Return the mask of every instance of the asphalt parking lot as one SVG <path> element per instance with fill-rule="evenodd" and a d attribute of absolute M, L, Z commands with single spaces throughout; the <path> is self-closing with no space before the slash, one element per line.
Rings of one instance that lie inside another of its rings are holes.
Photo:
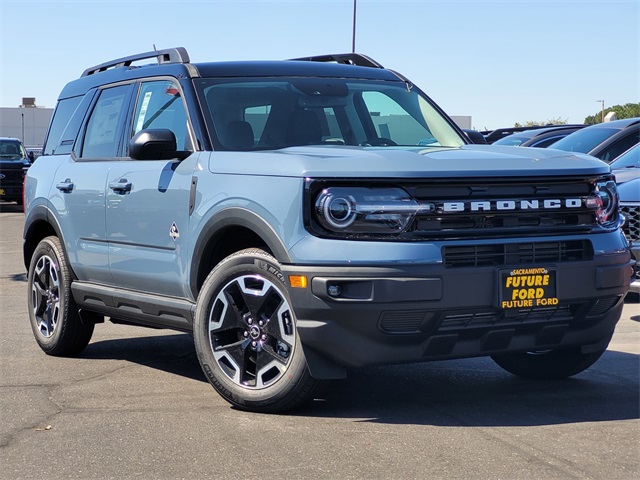
<path fill-rule="evenodd" d="M 260 415 L 234 410 L 214 392 L 202 375 L 190 336 L 166 330 L 150 330 L 106 323 L 97 327 L 91 343 L 78 359 L 44 356 L 33 339 L 27 317 L 25 269 L 21 258 L 22 209 L 12 204 L 0 204 L 0 380 L 0 478 L 5 479 L 201 479 L 383 479 L 627 479 L 640 478 L 640 305 L 628 302 L 608 351 L 592 368 L 566 381 L 524 381 L 507 374 L 487 358 L 367 369 L 351 372 L 349 380 L 331 383 L 319 398 L 303 409 L 287 415 Z"/>

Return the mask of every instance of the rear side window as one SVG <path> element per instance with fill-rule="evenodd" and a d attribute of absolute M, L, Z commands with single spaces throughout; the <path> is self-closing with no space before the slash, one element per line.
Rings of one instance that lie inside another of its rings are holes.
<path fill-rule="evenodd" d="M 131 89 L 131 85 L 123 85 L 117 87 L 107 88 L 101 92 L 87 124 L 81 157 L 106 158 L 119 156 L 122 128 L 126 114 Z"/>
<path fill-rule="evenodd" d="M 60 100 L 57 105 L 53 116 L 46 142 L 43 151 L 43 155 L 51 155 L 55 154 L 61 142 L 61 137 L 78 106 L 83 97 L 81 96 Z"/>

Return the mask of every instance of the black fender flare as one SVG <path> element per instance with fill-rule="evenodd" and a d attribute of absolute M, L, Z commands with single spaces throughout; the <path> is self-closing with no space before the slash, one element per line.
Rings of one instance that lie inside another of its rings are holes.
<path fill-rule="evenodd" d="M 28 270 L 30 265 L 31 257 L 28 253 L 29 250 L 33 251 L 37 244 L 28 249 L 26 245 L 36 224 L 42 221 L 49 225 L 54 231 L 56 235 L 60 240 L 65 257 L 68 259 L 68 253 L 66 249 L 66 244 L 58 220 L 49 207 L 45 204 L 39 204 L 30 208 L 25 219 L 23 234 L 23 261 L 28 272 Z"/>
<path fill-rule="evenodd" d="M 211 240 L 222 230 L 228 227 L 242 227 L 252 231 L 264 241 L 279 263 L 290 263 L 289 253 L 276 231 L 261 217 L 253 211 L 237 207 L 229 207 L 219 212 L 206 222 L 196 242 L 191 256 L 190 275 L 190 287 L 194 298 L 197 298 L 197 284 L 201 258 L 205 249 Z"/>

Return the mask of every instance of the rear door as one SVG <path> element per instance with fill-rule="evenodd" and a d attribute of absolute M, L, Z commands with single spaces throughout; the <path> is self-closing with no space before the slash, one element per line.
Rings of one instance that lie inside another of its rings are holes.
<path fill-rule="evenodd" d="M 119 161 L 122 143 L 122 130 L 129 107 L 133 85 L 121 85 L 100 90 L 97 99 L 90 110 L 89 117 L 77 143 L 73 147 L 77 127 L 72 137 L 67 138 L 63 135 L 60 145 L 54 146 L 56 155 L 63 154 L 68 147 L 68 155 L 54 174 L 53 185 L 49 199 L 54 208 L 64 236 L 64 240 L 69 259 L 79 280 L 93 281 L 99 283 L 112 283 L 108 260 L 108 246 L 106 236 L 105 209 L 105 187 L 110 166 Z M 71 121 L 83 122 L 82 116 Z"/>

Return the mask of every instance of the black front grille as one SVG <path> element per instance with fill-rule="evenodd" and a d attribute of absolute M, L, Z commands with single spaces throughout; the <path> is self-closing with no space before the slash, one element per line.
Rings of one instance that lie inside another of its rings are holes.
<path fill-rule="evenodd" d="M 4 178 L 0 179 L 0 185 L 4 184 L 6 185 L 20 183 L 18 184 L 22 184 L 24 176 L 24 173 L 22 169 L 2 169 L 1 172 Z"/>
<path fill-rule="evenodd" d="M 502 326 L 527 323 L 531 323 L 555 321 L 572 321 L 575 307 L 569 304 L 550 307 L 540 307 L 515 311 L 508 316 L 505 315 L 505 311 L 500 311 L 456 312 L 446 313 L 440 326 L 439 331 L 455 330 L 470 328 L 476 328 L 494 326 Z"/>
<path fill-rule="evenodd" d="M 510 243 L 506 244 L 472 245 L 446 246 L 442 248 L 442 254 L 445 267 L 451 268 L 462 267 L 495 266 L 551 263 L 593 260 L 593 249 L 590 241 L 584 240 L 576 240 L 574 241 L 544 242 Z"/>
<path fill-rule="evenodd" d="M 620 211 L 624 216 L 626 220 L 623 227 L 624 234 L 630 242 L 640 242 L 640 204 L 626 204 L 622 203 L 620 207 Z"/>
<path fill-rule="evenodd" d="M 620 296 L 615 296 L 613 297 L 609 297 L 597 299 L 589 311 L 587 315 L 589 317 L 595 317 L 606 313 L 617 304 L 620 300 Z"/>
<path fill-rule="evenodd" d="M 594 210 L 587 207 L 587 198 L 593 194 L 594 178 L 544 179 L 520 181 L 509 179 L 466 180 L 462 183 L 428 183 L 402 184 L 402 188 L 420 203 L 432 206 L 432 210 L 421 214 L 414 223 L 410 232 L 414 236 L 426 238 L 449 237 L 453 235 L 466 236 L 487 236 L 500 237 L 527 234 L 552 234 L 567 231 L 575 233 L 579 231 L 588 232 L 599 226 Z"/>
<path fill-rule="evenodd" d="M 383 313 L 380 320 L 380 329 L 386 333 L 399 334 L 419 333 L 425 324 L 425 322 L 433 317 L 434 313 L 421 310 L 416 311 L 388 311 Z"/>
<path fill-rule="evenodd" d="M 474 214 L 456 215 L 451 217 L 435 216 L 431 218 L 424 216 L 418 219 L 416 226 L 416 232 L 429 233 L 456 230 L 467 230 L 490 229 L 495 233 L 495 229 L 534 228 L 556 228 L 566 226 L 588 226 L 594 224 L 594 213 L 579 213 L 575 214 L 565 212 L 561 214 L 522 214 L 518 215 L 510 214 L 499 214 L 487 215 L 482 213 Z"/>

